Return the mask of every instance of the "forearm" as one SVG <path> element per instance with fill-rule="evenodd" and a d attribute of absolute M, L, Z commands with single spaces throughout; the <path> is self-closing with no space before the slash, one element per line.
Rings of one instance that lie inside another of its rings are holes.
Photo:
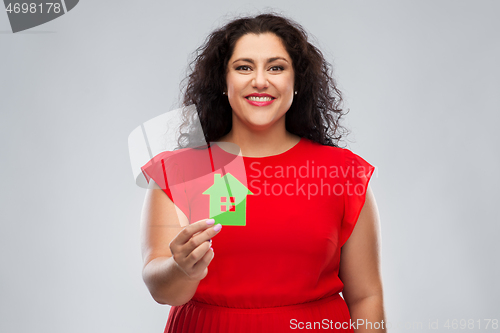
<path fill-rule="evenodd" d="M 178 267 L 172 257 L 161 257 L 153 260 L 147 264 L 143 271 L 143 279 L 151 294 L 155 301 L 161 304 L 167 304 L 173 306 L 181 305 L 187 303 L 194 295 L 199 284 L 199 281 L 189 279 L 185 273 Z"/>
<path fill-rule="evenodd" d="M 386 320 L 384 312 L 383 299 L 381 295 L 374 295 L 362 299 L 352 304 L 347 303 L 353 324 L 354 322 L 355 332 L 358 333 L 373 332 L 382 333 L 386 333 Z"/>

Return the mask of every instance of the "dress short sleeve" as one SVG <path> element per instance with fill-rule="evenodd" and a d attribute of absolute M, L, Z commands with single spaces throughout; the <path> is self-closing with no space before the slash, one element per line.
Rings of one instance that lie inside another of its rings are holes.
<path fill-rule="evenodd" d="M 149 183 L 152 178 L 156 184 L 163 190 L 174 204 L 182 210 L 187 217 L 189 217 L 189 206 L 184 184 L 185 184 L 183 175 L 182 168 L 175 160 L 173 152 L 164 152 L 157 155 L 150 160 L 141 169 L 148 183 Z"/>
<path fill-rule="evenodd" d="M 343 246 L 352 233 L 366 199 L 366 193 L 370 179 L 375 169 L 376 168 L 358 155 L 347 149 L 343 149 L 344 158 L 343 169 L 344 167 L 343 174 L 345 175 L 344 192 L 344 214 L 341 226 L 340 241 L 340 246 Z"/>

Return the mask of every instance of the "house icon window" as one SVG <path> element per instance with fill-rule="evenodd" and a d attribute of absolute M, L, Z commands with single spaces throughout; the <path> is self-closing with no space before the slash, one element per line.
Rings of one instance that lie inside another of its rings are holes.
<path fill-rule="evenodd" d="M 221 196 L 221 212 L 223 212 L 227 211 L 227 207 L 228 205 L 226 204 L 227 200 L 227 197 L 223 196 L 222 198 Z M 235 212 L 235 207 L 236 209 L 235 202 L 235 197 L 231 196 L 230 199 L 229 212 Z"/>
<path fill-rule="evenodd" d="M 246 203 L 247 195 L 252 195 L 253 193 L 243 184 L 239 180 L 229 173 L 227 173 L 223 176 L 220 174 L 214 174 L 214 183 L 202 193 L 210 196 L 209 213 L 209 218 L 215 219 L 216 223 L 219 223 L 223 225 L 235 225 L 242 226 L 246 225 Z"/>

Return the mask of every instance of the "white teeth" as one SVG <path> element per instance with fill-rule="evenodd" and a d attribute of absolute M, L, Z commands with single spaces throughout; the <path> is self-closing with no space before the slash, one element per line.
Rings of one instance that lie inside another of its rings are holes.
<path fill-rule="evenodd" d="M 270 101 L 273 99 L 270 97 L 261 97 L 251 96 L 246 98 L 252 101 L 257 101 L 261 102 L 266 101 Z"/>

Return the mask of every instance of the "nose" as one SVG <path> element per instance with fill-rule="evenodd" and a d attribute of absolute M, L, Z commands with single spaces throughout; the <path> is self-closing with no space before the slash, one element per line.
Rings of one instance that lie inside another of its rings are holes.
<path fill-rule="evenodd" d="M 267 74 L 264 69 L 259 69 L 254 72 L 254 76 L 252 82 L 253 87 L 258 90 L 261 90 L 267 88 L 269 84 L 267 77 Z"/>

